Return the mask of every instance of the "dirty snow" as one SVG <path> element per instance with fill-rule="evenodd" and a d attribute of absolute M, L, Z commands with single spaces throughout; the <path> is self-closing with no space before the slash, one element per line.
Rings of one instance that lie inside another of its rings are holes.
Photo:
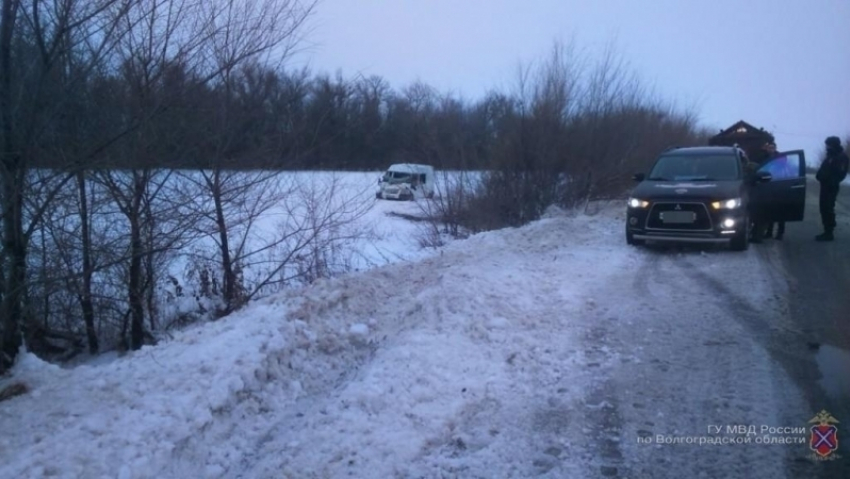
<path fill-rule="evenodd" d="M 590 215 L 551 211 L 546 218 L 522 228 L 479 234 L 405 261 L 266 298 L 229 317 L 176 334 L 172 339 L 113 360 L 63 370 L 24 353 L 11 376 L 0 382 L 24 381 L 32 392 L 0 403 L 0 477 L 136 478 L 515 477 L 783 477 L 783 462 L 805 454 L 806 446 L 693 446 L 638 443 L 638 438 L 659 435 L 705 435 L 710 424 L 759 424 L 804 426 L 808 417 L 798 392 L 760 344 L 759 329 L 782 326 L 782 267 L 766 263 L 756 248 L 746 252 L 638 249 L 625 246 L 621 205 Z M 396 218 L 384 222 L 385 232 L 412 232 L 412 226 Z M 775 307 L 775 324 L 763 324 L 756 312 Z"/>

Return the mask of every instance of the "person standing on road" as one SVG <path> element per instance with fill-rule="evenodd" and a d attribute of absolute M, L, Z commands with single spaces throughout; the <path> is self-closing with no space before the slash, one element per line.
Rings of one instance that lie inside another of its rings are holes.
<path fill-rule="evenodd" d="M 824 232 L 816 237 L 816 241 L 833 241 L 833 234 L 836 224 L 834 208 L 841 182 L 846 178 L 850 161 L 842 146 L 839 137 L 831 136 L 825 140 L 826 148 L 826 155 L 817 172 L 816 178 L 820 184 L 819 206 Z"/>
<path fill-rule="evenodd" d="M 763 204 L 752 204 L 750 212 L 751 218 L 751 228 L 750 243 L 761 243 L 769 227 L 772 231 L 772 223 L 767 222 L 764 218 L 766 212 Z M 757 183 L 755 179 L 757 171 L 771 160 L 776 154 L 776 146 L 772 141 L 764 144 L 758 154 L 753 154 L 753 160 L 749 165 L 749 174 L 751 177 L 751 182 L 754 186 Z"/>
<path fill-rule="evenodd" d="M 772 141 L 765 144 L 762 149 L 763 154 L 759 162 L 761 167 L 763 166 L 778 156 L 776 144 Z M 785 232 L 785 222 L 780 220 L 777 224 L 777 230 L 775 238 L 778 240 L 782 240 Z M 765 228 L 765 238 L 773 238 L 774 222 L 771 221 L 766 223 Z"/>

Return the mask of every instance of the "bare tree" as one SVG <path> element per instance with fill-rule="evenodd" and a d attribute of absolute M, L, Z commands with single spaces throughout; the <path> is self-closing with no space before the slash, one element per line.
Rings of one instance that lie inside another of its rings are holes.
<path fill-rule="evenodd" d="M 219 315 L 227 314 L 260 295 L 275 291 L 278 287 L 296 282 L 305 282 L 351 270 L 346 255 L 355 255 L 353 243 L 365 237 L 366 233 L 357 223 L 372 205 L 371 190 L 364 191 L 358 186 L 347 184 L 333 173 L 328 172 L 325 177 L 317 179 L 305 174 L 270 171 L 245 172 L 210 170 L 188 174 L 183 180 L 206 192 L 197 206 L 203 213 L 205 220 L 199 223 L 200 233 L 207 234 L 215 246 L 216 256 L 210 256 L 203 247 L 193 261 L 193 268 L 205 271 L 221 271 L 221 282 L 204 275 L 204 281 L 221 284 Z M 210 286 L 200 285 L 199 289 L 212 296 L 219 296 Z"/>
<path fill-rule="evenodd" d="M 44 280 L 60 284 L 59 276 L 76 292 L 91 352 L 100 349 L 96 335 L 96 291 L 104 288 L 93 283 L 95 271 L 121 264 L 122 258 L 95 258 L 91 213 L 87 199 L 91 193 L 89 178 L 82 170 L 94 163 L 134 166 L 128 182 L 118 181 L 117 176 L 101 175 L 117 202 L 129 216 L 128 267 L 132 302 L 134 347 L 139 345 L 139 293 L 145 293 L 143 301 L 151 311 L 156 251 L 151 250 L 159 212 L 151 207 L 167 208 L 162 201 L 152 201 L 151 194 L 162 193 L 154 167 L 185 160 L 192 146 L 170 151 L 169 135 L 179 123 L 176 103 L 218 78 L 222 61 L 228 68 L 261 55 L 284 54 L 297 46 L 301 31 L 314 3 L 295 0 L 281 2 L 157 0 L 68 0 L 61 2 L 3 0 L 0 21 L 0 113 L 3 223 L 0 286 L 2 317 L 0 328 L 0 370 L 7 368 L 17 351 L 24 317 L 38 312 L 27 304 L 27 250 L 33 233 L 38 232 L 46 246 L 49 230 L 37 226 L 67 185 L 75 184 L 80 222 L 77 234 L 82 254 L 76 259 L 59 263 L 66 273 L 40 268 Z M 32 166 L 47 165 L 59 173 L 49 180 L 28 174 Z M 103 97 L 114 103 L 93 115 L 87 105 L 100 102 Z M 84 92 L 99 89 L 107 94 L 83 100 Z M 65 249 L 64 258 L 73 259 L 76 249 Z M 47 306 L 38 314 L 50 314 Z M 52 158 L 65 158 L 60 165 Z"/>
<path fill-rule="evenodd" d="M 254 269 L 255 273 L 247 299 L 249 300 L 266 291 L 270 287 L 295 281 L 308 282 L 351 270 L 347 254 L 355 254 L 351 244 L 367 236 L 358 222 L 371 208 L 373 200 L 371 189 L 364 190 L 361 186 L 346 183 L 333 173 L 323 178 L 309 177 L 291 177 L 286 180 L 288 193 L 280 204 L 280 220 L 275 226 L 276 235 L 262 246 L 244 255 L 244 267 Z"/>
<path fill-rule="evenodd" d="M 88 198 L 86 175 L 84 171 L 80 169 L 77 173 L 77 182 L 79 193 L 79 203 L 82 250 L 82 283 L 79 298 L 81 308 L 86 329 L 86 333 L 90 353 L 96 355 L 99 351 L 99 344 L 94 322 L 95 316 L 92 294 L 92 281 L 94 273 L 92 255 L 92 249 L 91 221 Z"/>
<path fill-rule="evenodd" d="M 255 246 L 249 243 L 255 232 L 256 222 L 276 206 L 289 193 L 281 188 L 280 179 L 281 173 L 274 171 L 246 172 L 225 169 L 219 167 L 184 175 L 183 182 L 194 185 L 207 201 L 196 204 L 204 221 L 197 226 L 199 234 L 211 235 L 218 253 L 218 268 L 221 272 L 222 297 L 223 307 L 217 314 L 226 314 L 240 307 L 248 298 L 246 287 L 238 273 L 244 266 L 245 260 Z M 211 258 L 199 258 L 203 261 Z"/>
<path fill-rule="evenodd" d="M 279 59 L 298 44 L 296 34 L 312 10 L 313 4 L 294 1 L 279 2 L 268 0 L 261 2 L 222 0 L 210 2 L 150 2 L 135 12 L 136 23 L 145 27 L 134 29 L 121 46 L 126 81 L 133 86 L 130 98 L 139 118 L 150 118 L 190 90 L 209 84 L 218 85 L 225 90 L 225 103 L 219 106 L 224 128 L 210 133 L 225 133 L 230 121 L 232 77 L 238 65 L 275 53 Z M 110 186 L 129 221 L 130 231 L 129 295 L 131 334 L 131 348 L 136 349 L 141 346 L 143 339 L 144 305 L 143 297 L 147 294 L 149 311 L 152 306 L 151 290 L 154 279 L 152 253 L 164 248 L 142 239 L 142 234 L 152 235 L 154 218 L 170 217 L 152 208 L 157 198 L 155 192 L 162 192 L 162 183 L 155 185 L 151 183 L 156 173 L 145 169 L 132 171 L 132 181 L 125 184 L 111 181 Z M 133 151 L 156 152 L 163 132 L 152 124 L 150 128 L 139 128 Z M 191 221 L 179 221 L 169 230 L 172 235 L 165 243 L 168 248 L 179 242 Z M 180 88 L 162 88 L 161 82 L 175 69 L 186 72 Z M 225 154 L 234 138 L 226 135 L 216 152 Z M 151 164 L 151 158 L 137 158 L 134 164 Z M 143 265 L 147 266 L 147 282 L 142 277 Z M 232 285 L 232 274 L 227 274 L 228 285 Z"/>
<path fill-rule="evenodd" d="M 116 41 L 123 33 L 120 19 L 126 11 L 127 0 L 102 0 L 96 1 L 68 0 L 61 2 L 2 0 L 0 7 L 0 136 L 0 169 L 2 173 L 2 250 L 0 254 L 2 297 L 0 310 L 0 372 L 10 365 L 21 343 L 19 331 L 24 319 L 26 291 L 27 250 L 30 237 L 62 186 L 74 177 L 69 173 L 41 203 L 29 212 L 25 211 L 30 186 L 28 172 L 45 153 L 55 152 L 61 139 L 55 133 L 70 94 L 110 53 Z M 68 163 L 76 164 L 106 145 L 94 145 Z"/>
<path fill-rule="evenodd" d="M 314 5 L 290 1 L 237 2 L 233 0 L 224 0 L 216 16 L 221 18 L 210 38 L 210 49 L 215 75 L 211 80 L 216 87 L 217 113 L 210 125 L 208 147 L 203 150 L 207 156 L 198 185 L 211 201 L 211 217 L 220 256 L 224 307 L 220 314 L 227 314 L 242 304 L 246 297 L 236 276 L 244 246 L 244 239 L 233 251 L 230 236 L 234 229 L 245 227 L 246 236 L 256 218 L 273 206 L 277 200 L 275 175 L 268 172 L 246 173 L 227 168 L 239 168 L 239 158 L 269 157 L 276 144 L 264 145 L 261 140 L 251 143 L 257 132 L 251 129 L 263 124 L 268 104 L 279 82 L 273 77 L 271 82 L 264 81 L 263 74 L 276 63 L 282 62 L 297 44 L 296 34 L 311 12 Z M 197 181 L 189 175 L 188 181 Z"/>
<path fill-rule="evenodd" d="M 447 224 L 460 219 L 467 229 L 476 230 L 520 225 L 538 218 L 551 204 L 573 209 L 593 200 L 616 197 L 624 192 L 632 173 L 672 142 L 684 144 L 700 141 L 693 115 L 676 111 L 655 98 L 630 70 L 624 59 L 610 46 L 595 61 L 579 56 L 574 45 L 556 45 L 550 56 L 541 65 L 520 67 L 512 94 L 491 94 L 484 102 L 488 119 L 489 161 L 480 182 L 471 194 L 449 196 L 463 198 L 463 207 L 440 220 Z"/>

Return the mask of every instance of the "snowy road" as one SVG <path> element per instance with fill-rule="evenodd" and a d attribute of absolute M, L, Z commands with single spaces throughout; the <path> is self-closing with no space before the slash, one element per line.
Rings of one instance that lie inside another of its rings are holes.
<path fill-rule="evenodd" d="M 743 252 L 627 248 L 622 234 L 623 212 L 619 207 L 591 216 L 556 215 L 522 228 L 482 234 L 447 246 L 441 253 L 418 262 L 393 265 L 272 297 L 221 321 L 180 334 L 175 340 L 102 365 L 59 371 L 29 357 L 15 376 L 32 384 L 33 393 L 0 404 L 0 477 L 239 478 L 460 478 L 735 477 L 762 478 L 805 477 L 790 471 L 804 463 L 808 474 L 825 470 L 807 460 L 808 444 L 759 444 L 762 427 L 799 430 L 771 436 L 800 440 L 817 404 L 794 379 L 793 357 L 778 358 L 785 337 L 799 327 L 785 298 L 789 297 L 786 266 L 779 245 L 769 244 Z M 758 429 L 758 436 L 730 433 L 740 427 Z"/>
<path fill-rule="evenodd" d="M 657 437 L 708 436 L 708 425 L 805 425 L 808 412 L 792 383 L 764 349 L 759 329 L 783 328 L 784 272 L 768 270 L 754 250 L 746 254 L 630 250 L 623 247 L 618 218 L 604 217 L 592 219 L 555 218 L 522 230 L 480 239 L 480 248 L 463 248 L 464 254 L 450 253 L 415 272 L 414 291 L 398 295 L 413 300 L 411 316 L 407 311 L 356 376 L 302 402 L 276 424 L 256 456 L 263 459 L 231 477 L 271 477 L 283 470 L 286 477 L 680 477 L 685 470 L 695 477 L 784 477 L 787 462 L 806 453 L 805 446 L 658 445 Z"/>
<path fill-rule="evenodd" d="M 846 425 L 850 416 L 850 298 L 847 294 L 850 288 L 850 187 L 843 185 L 836 206 L 837 218 L 836 241 L 832 243 L 820 243 L 813 241 L 813 237 L 822 231 L 818 208 L 819 186 L 812 180 L 808 185 L 806 221 L 788 225 L 785 241 L 762 253 L 772 258 L 777 256 L 788 271 L 790 314 L 794 324 L 790 329 L 773 332 L 771 353 L 782 364 L 804 394 L 810 409 L 826 409 L 844 424 L 840 429 L 839 453 L 843 459 L 824 464 L 796 463 L 794 469 L 794 476 L 844 479 L 850 477 L 850 442 L 846 438 Z"/>

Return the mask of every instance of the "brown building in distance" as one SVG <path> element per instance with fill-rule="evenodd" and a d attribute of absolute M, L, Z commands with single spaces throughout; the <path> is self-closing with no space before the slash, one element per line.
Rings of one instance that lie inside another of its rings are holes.
<path fill-rule="evenodd" d="M 742 120 L 740 120 L 728 128 L 722 131 L 709 139 L 709 146 L 732 146 L 736 145 L 745 151 L 750 159 L 754 160 L 758 158 L 758 152 L 765 143 L 775 141 L 774 136 L 762 128 L 758 128 Z"/>

